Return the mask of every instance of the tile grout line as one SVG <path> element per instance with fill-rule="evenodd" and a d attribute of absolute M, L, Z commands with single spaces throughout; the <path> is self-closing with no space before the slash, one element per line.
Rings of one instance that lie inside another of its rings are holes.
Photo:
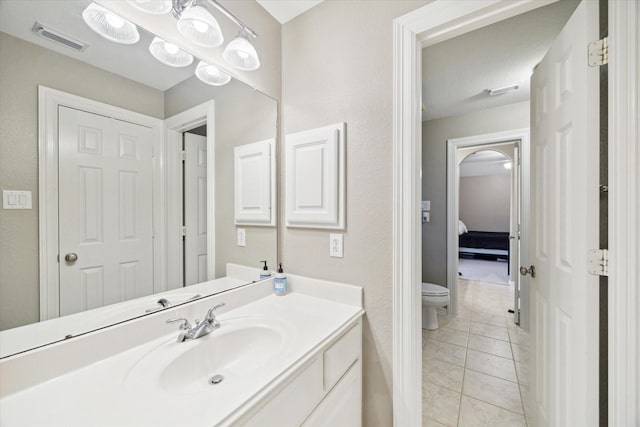
<path fill-rule="evenodd" d="M 520 381 L 520 375 L 519 375 L 516 363 L 515 356 L 513 360 L 514 364 L 514 368 L 516 372 L 516 377 L 518 380 L 518 392 L 520 396 L 520 401 L 522 408 L 524 416 L 525 424 L 528 427 L 529 422 L 528 421 L 527 411 L 526 411 L 522 389 Z M 513 349 L 512 345 L 513 345 L 510 338 L 510 344 L 512 348 L 512 355 L 513 353 Z"/>
<path fill-rule="evenodd" d="M 460 426 L 460 422 L 462 407 L 462 397 L 464 396 L 465 384 L 466 372 L 468 360 L 469 346 L 469 338 L 472 319 L 469 320 L 469 325 L 466 344 L 464 364 L 462 376 L 462 381 L 458 409 L 458 413 L 456 426 L 458 427 Z M 472 304 L 475 296 L 475 291 L 471 296 Z"/>

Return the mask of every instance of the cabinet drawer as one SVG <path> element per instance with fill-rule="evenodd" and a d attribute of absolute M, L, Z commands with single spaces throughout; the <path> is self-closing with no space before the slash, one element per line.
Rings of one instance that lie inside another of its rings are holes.
<path fill-rule="evenodd" d="M 359 322 L 328 348 L 324 353 L 324 390 L 329 391 L 345 373 L 354 362 L 360 358 L 362 342 L 361 339 L 361 323 Z"/>
<path fill-rule="evenodd" d="M 277 425 L 279 427 L 298 427 L 320 401 L 324 394 L 322 383 L 322 357 L 317 357 L 292 378 L 288 382 L 284 387 L 276 392 L 274 397 L 266 402 L 244 422 L 240 425 L 260 427 Z"/>

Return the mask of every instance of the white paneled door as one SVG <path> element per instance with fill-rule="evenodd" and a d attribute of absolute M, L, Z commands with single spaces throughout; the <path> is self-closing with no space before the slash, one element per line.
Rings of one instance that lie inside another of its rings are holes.
<path fill-rule="evenodd" d="M 531 279 L 532 299 L 531 398 L 535 426 L 594 426 L 598 424 L 598 278 L 588 273 L 587 250 L 598 248 L 599 104 L 599 69 L 587 65 L 587 45 L 598 38 L 598 1 L 583 0 L 533 74 L 531 84 L 531 129 L 533 234 L 531 253 L 536 275 Z"/>
<path fill-rule="evenodd" d="M 70 108 L 60 106 L 58 118 L 59 146 L 59 225 L 60 316 L 98 307 L 153 293 L 152 179 L 152 132 L 150 128 Z"/>
<path fill-rule="evenodd" d="M 203 282 L 208 280 L 207 269 L 207 137 L 184 132 L 184 149 L 186 157 L 184 164 L 184 211 L 185 239 L 184 244 L 185 268 L 185 286 Z"/>

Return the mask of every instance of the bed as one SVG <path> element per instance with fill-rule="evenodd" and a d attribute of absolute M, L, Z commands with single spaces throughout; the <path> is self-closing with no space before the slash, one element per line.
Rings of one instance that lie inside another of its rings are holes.
<path fill-rule="evenodd" d="M 493 232 L 468 230 L 464 224 L 460 221 L 459 234 L 459 253 L 460 255 L 494 259 L 505 259 L 509 261 L 509 232 Z"/>

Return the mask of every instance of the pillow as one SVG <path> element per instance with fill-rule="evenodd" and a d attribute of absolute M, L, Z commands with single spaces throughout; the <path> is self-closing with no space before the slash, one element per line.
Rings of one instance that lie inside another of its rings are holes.
<path fill-rule="evenodd" d="M 466 226 L 463 222 L 464 221 L 459 220 L 459 235 L 461 235 L 465 233 L 468 233 L 468 230 Z"/>

